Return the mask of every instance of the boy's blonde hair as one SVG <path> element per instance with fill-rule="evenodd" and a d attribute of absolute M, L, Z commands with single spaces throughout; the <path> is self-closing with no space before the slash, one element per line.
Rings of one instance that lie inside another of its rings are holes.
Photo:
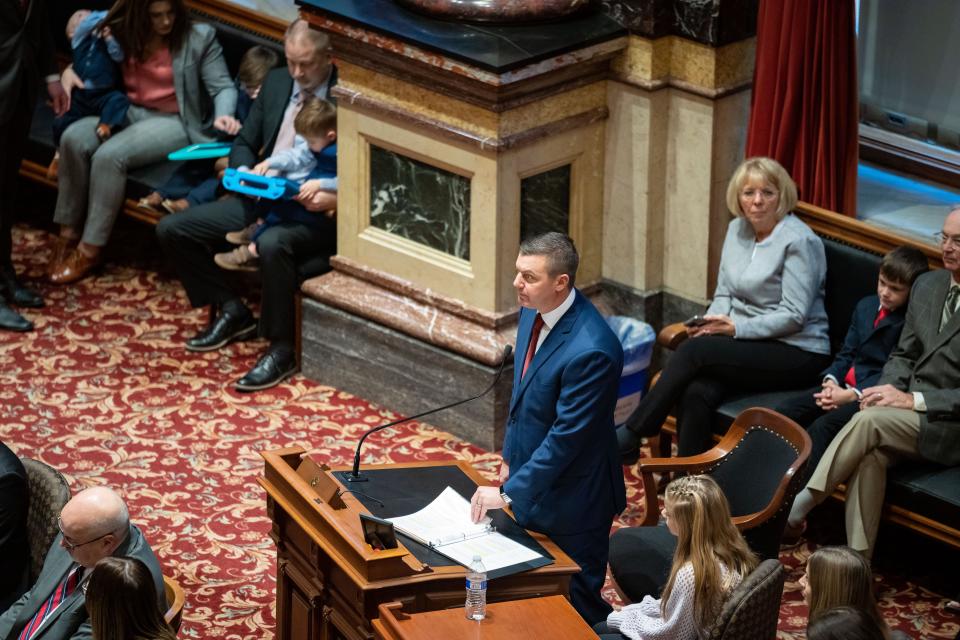
<path fill-rule="evenodd" d="M 294 120 L 294 128 L 297 134 L 303 136 L 320 137 L 325 135 L 330 131 L 336 131 L 336 107 L 328 101 L 319 99 L 308 99 L 304 104 Z"/>
<path fill-rule="evenodd" d="M 719 614 L 723 602 L 741 578 L 745 578 L 758 565 L 756 557 L 732 522 L 728 503 L 721 489 L 709 475 L 695 475 L 678 478 L 668 485 L 665 492 L 665 503 L 677 528 L 677 543 L 670 575 L 661 597 L 662 613 L 666 616 L 666 606 L 675 583 L 677 573 L 685 564 L 691 563 L 694 574 L 694 618 L 699 629 L 706 630 Z M 725 579 L 720 569 L 721 563 L 728 572 Z"/>

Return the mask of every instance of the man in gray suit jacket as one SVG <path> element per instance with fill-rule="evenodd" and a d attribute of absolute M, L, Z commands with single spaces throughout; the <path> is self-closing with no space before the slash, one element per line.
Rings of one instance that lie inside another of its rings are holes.
<path fill-rule="evenodd" d="M 913 286 L 903 330 L 898 345 L 885 365 L 878 385 L 863 390 L 861 409 L 834 438 L 803 491 L 795 498 L 787 529 L 800 529 L 808 512 L 831 494 L 839 483 L 847 482 L 846 527 L 848 545 L 870 558 L 873 553 L 884 497 L 887 468 L 904 459 L 923 459 L 946 465 L 960 465 L 960 300 L 960 206 L 948 213 L 941 233 L 944 268 L 920 276 Z"/>
<path fill-rule="evenodd" d="M 126 505 L 116 493 L 105 487 L 94 487 L 80 492 L 65 505 L 59 519 L 60 533 L 48 552 L 41 573 L 33 587 L 0 616 L 0 640 L 16 640 L 22 637 L 28 640 L 90 640 L 91 628 L 84 602 L 85 585 L 94 566 L 105 557 L 133 557 L 144 562 L 153 576 L 159 597 L 158 608 L 166 609 L 161 571 L 155 555 L 139 529 L 130 523 Z"/>

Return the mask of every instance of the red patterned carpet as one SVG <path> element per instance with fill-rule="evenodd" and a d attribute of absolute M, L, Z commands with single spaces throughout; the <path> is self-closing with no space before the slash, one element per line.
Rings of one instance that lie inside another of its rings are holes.
<path fill-rule="evenodd" d="M 129 502 L 133 520 L 143 528 L 167 572 L 175 576 L 188 594 L 181 638 L 265 639 L 273 637 L 274 547 L 269 538 L 264 494 L 254 480 L 262 473 L 261 450 L 294 445 L 321 449 L 333 464 L 348 463 L 359 432 L 397 416 L 361 399 L 297 376 L 276 389 L 249 395 L 236 394 L 227 385 L 251 367 L 263 345 L 260 341 L 235 345 L 214 353 L 196 354 L 181 346 L 203 323 L 202 313 L 191 310 L 177 282 L 157 273 L 155 260 L 147 258 L 109 262 L 102 274 L 65 289 L 43 284 L 41 277 L 48 254 L 46 232 L 17 227 L 14 260 L 25 280 L 44 293 L 48 307 L 27 313 L 38 329 L 30 334 L 0 333 L 0 438 L 21 455 L 37 458 L 64 471 L 74 490 L 104 482 L 119 489 Z M 365 450 L 367 462 L 465 459 L 492 478 L 499 458 L 427 425 L 415 423 L 372 438 Z M 953 638 L 958 632 L 958 618 L 941 610 L 945 598 L 904 578 L 884 573 L 879 580 L 883 608 L 891 623 L 916 638 Z M 796 581 L 811 547 L 803 546 L 780 556 L 790 570 L 781 614 L 779 639 L 802 638 L 806 620 Z M 629 508 L 617 526 L 635 523 L 639 515 L 639 480 L 628 475 Z"/>

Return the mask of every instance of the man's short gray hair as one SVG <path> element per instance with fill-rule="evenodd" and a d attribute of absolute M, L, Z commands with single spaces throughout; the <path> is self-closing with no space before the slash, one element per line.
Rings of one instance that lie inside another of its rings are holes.
<path fill-rule="evenodd" d="M 316 55 L 320 55 L 326 53 L 330 46 L 330 41 L 327 34 L 310 27 L 309 23 L 302 19 L 296 19 L 288 27 L 285 33 L 285 41 L 292 42 L 301 40 L 305 40 L 312 44 L 316 51 Z"/>
<path fill-rule="evenodd" d="M 548 232 L 522 241 L 520 245 L 520 255 L 531 256 L 541 255 L 546 257 L 548 274 L 553 278 L 565 273 L 569 278 L 569 288 L 573 288 L 575 281 L 575 277 L 579 264 L 579 255 L 572 239 L 567 234 L 556 232 Z"/>

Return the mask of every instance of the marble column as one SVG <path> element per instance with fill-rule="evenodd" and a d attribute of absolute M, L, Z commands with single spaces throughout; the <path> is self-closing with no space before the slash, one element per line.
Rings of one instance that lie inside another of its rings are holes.
<path fill-rule="evenodd" d="M 606 293 L 614 310 L 645 318 L 657 327 L 701 311 L 712 295 L 724 235 L 730 216 L 724 203 L 727 180 L 743 157 L 754 57 L 756 0 L 603 0 L 604 10 L 631 30 L 626 50 L 613 64 L 614 73 L 608 84 L 608 108 L 604 203 L 603 276 Z"/>
<path fill-rule="evenodd" d="M 339 71 L 338 100 L 338 251 L 332 272 L 304 284 L 303 371 L 313 378 L 409 415 L 480 391 L 490 382 L 505 344 L 514 344 L 517 305 L 512 283 L 520 236 L 549 229 L 565 230 L 575 239 L 582 256 L 577 285 L 596 292 L 604 262 L 603 211 L 608 75 L 628 43 L 625 29 L 600 10 L 537 26 L 479 25 L 431 19 L 390 2 L 302 0 L 302 13 L 312 26 L 330 35 Z M 512 376 L 509 368 L 492 395 L 449 413 L 436 414 L 428 420 L 491 450 L 501 446 Z"/>

